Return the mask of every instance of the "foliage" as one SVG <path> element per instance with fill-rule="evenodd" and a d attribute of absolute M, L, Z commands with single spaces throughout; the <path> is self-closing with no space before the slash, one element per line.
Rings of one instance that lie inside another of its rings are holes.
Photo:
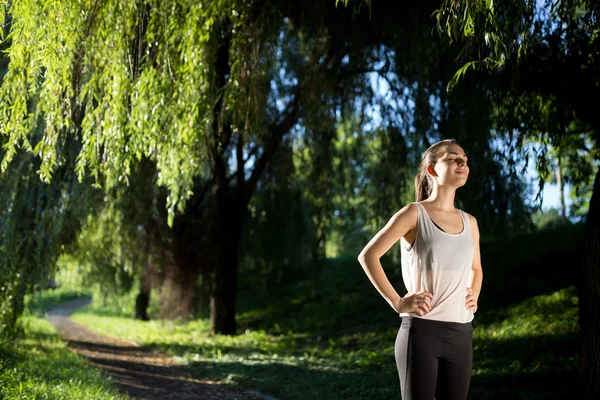
<path fill-rule="evenodd" d="M 213 55 L 208 46 L 214 26 L 213 14 L 220 12 L 233 14 L 229 4 L 195 3 L 190 7 L 182 2 L 173 5 L 162 2 L 151 4 L 94 1 L 43 6 L 39 1 L 12 3 L 9 11 L 12 18 L 9 53 L 10 68 L 3 82 L 2 116 L 4 133 L 11 136 L 2 165 L 4 171 L 12 159 L 19 144 L 42 158 L 40 173 L 42 180 L 49 181 L 55 166 L 60 165 L 63 142 L 70 136 L 76 134 L 81 142 L 76 168 L 80 182 L 87 168 L 98 184 L 111 187 L 128 177 L 133 162 L 145 155 L 155 159 L 161 173 L 160 183 L 171 188 L 169 206 L 172 212 L 181 198 L 189 197 L 192 176 L 201 162 L 198 146 L 202 143 L 202 128 L 205 124 L 206 108 L 196 108 L 197 112 L 188 114 L 187 98 L 206 99 L 210 80 L 205 65 Z M 30 145 L 30 132 L 39 127 L 44 131 L 44 140 Z M 71 118 L 77 106 L 85 113 L 80 126 Z M 148 40 L 142 45 L 142 37 L 136 37 L 136 26 L 144 31 Z M 159 139 L 164 131 L 172 133 L 172 139 L 166 142 Z M 27 103 L 31 103 L 34 112 L 29 116 Z M 163 14 L 171 16 L 167 24 L 162 18 Z M 131 48 L 132 43 L 139 43 L 140 47 Z M 53 24 L 38 24 L 44 20 Z"/>
<path fill-rule="evenodd" d="M 489 87 L 490 98 L 494 104 L 493 129 L 506 144 L 511 174 L 518 174 L 517 165 L 531 157 L 527 143 L 532 141 L 541 144 L 533 159 L 539 174 L 537 199 L 540 200 L 544 183 L 552 178 L 550 170 L 555 158 L 564 162 L 565 180 L 575 187 L 571 194 L 576 203 L 571 214 L 586 216 L 594 173 L 598 168 L 600 141 L 600 122 L 597 111 L 597 102 L 588 100 L 598 98 L 598 72 L 596 59 L 598 52 L 598 3 L 576 0 L 536 2 L 531 0 L 500 2 L 485 0 L 463 2 L 443 1 L 436 14 L 438 31 L 452 42 L 458 41 L 463 44 L 459 58 L 463 64 L 448 85 L 449 90 L 465 78 L 467 69 L 480 66 L 487 70 L 484 85 Z"/>
<path fill-rule="evenodd" d="M 461 2 L 450 0 L 444 0 L 434 14 L 438 33 L 448 38 L 450 42 L 460 41 L 464 45 L 458 58 L 467 60 L 456 72 L 446 88 L 452 89 L 465 74 L 469 68 L 502 68 L 509 57 L 523 54 L 529 50 L 530 33 L 528 29 L 534 19 L 535 2 L 530 0 L 496 2 L 492 0 L 477 0 L 469 2 Z"/>
<path fill-rule="evenodd" d="M 587 215 L 593 187 L 594 172 L 600 168 L 600 148 L 594 144 L 593 132 L 585 127 L 579 134 L 575 133 L 580 128 L 573 123 L 568 130 L 574 133 L 560 138 L 560 142 L 556 143 L 553 148 L 563 166 L 563 170 L 567 171 L 564 175 L 564 180 L 571 188 L 569 195 L 573 203 L 571 208 L 567 214 L 571 217 L 583 217 Z"/>
<path fill-rule="evenodd" d="M 294 10 L 292 5 L 281 7 L 281 15 L 273 11 L 257 10 L 234 1 L 188 3 L 181 1 L 168 6 L 163 2 L 124 3 L 120 2 L 83 2 L 65 7 L 57 5 L 43 7 L 35 1 L 14 4 L 9 10 L 11 21 L 8 52 L 11 67 L 4 79 L 3 130 L 9 137 L 3 162 L 4 170 L 20 146 L 44 157 L 38 173 L 47 182 L 55 166 L 64 162 L 61 158 L 65 141 L 75 135 L 82 146 L 77 155 L 76 170 L 80 181 L 87 169 L 97 183 L 109 188 L 122 181 L 127 181 L 133 165 L 144 156 L 155 161 L 159 172 L 157 184 L 169 188 L 168 206 L 170 225 L 176 210 L 183 212 L 186 200 L 193 194 L 193 178 L 206 173 L 204 139 L 214 119 L 211 107 L 219 98 L 224 97 L 230 125 L 244 127 L 240 132 L 261 131 L 258 126 L 264 122 L 259 104 L 272 104 L 275 99 L 263 98 L 262 88 L 272 75 L 273 60 L 258 65 L 259 55 L 298 50 L 308 57 L 321 57 L 330 45 L 346 39 L 351 45 L 345 55 L 350 57 L 342 72 L 363 68 L 374 62 L 385 61 L 383 70 L 388 74 L 394 66 L 401 82 L 426 84 L 427 75 L 415 76 L 416 68 L 391 64 L 381 56 L 388 50 L 384 47 L 360 55 L 361 49 L 379 41 L 388 41 L 394 58 L 421 48 L 424 57 L 431 58 L 437 48 L 429 33 L 429 4 L 415 11 L 415 23 L 421 26 L 414 33 L 403 31 L 413 41 L 410 47 L 402 46 L 394 29 L 369 34 L 361 41 L 356 32 L 341 33 L 338 24 L 326 19 L 320 21 L 292 20 L 287 14 Z M 290 75 L 278 86 L 280 90 L 290 87 L 289 79 L 299 78 L 305 92 L 302 103 L 308 110 L 304 124 L 311 128 L 325 123 L 318 110 L 325 110 L 331 121 L 331 112 L 312 101 L 328 94 L 332 107 L 340 98 L 348 107 L 356 96 L 346 89 L 341 93 L 329 93 L 332 71 L 307 68 L 294 54 L 282 64 Z M 222 93 L 215 92 L 213 64 L 222 31 L 231 34 L 231 72 Z M 355 83 L 354 87 L 365 87 L 366 74 L 345 73 L 346 84 Z M 349 12 L 315 6 L 307 7 L 306 12 L 324 11 L 348 18 Z M 279 37 L 291 28 L 300 40 L 283 35 L 290 44 L 277 51 Z M 319 44 L 311 39 L 320 30 L 329 33 L 329 43 Z M 247 69 L 253 65 L 266 74 L 267 80 L 250 77 Z M 350 22 L 358 27 L 366 18 L 360 14 Z M 248 102 L 253 113 L 238 115 Z M 50 25 L 36 23 L 42 20 L 61 21 Z M 254 18 L 265 18 L 265 24 L 254 24 Z M 44 131 L 44 140 L 30 133 Z M 159 140 L 166 131 L 170 139 L 166 141 Z M 371 17 L 384 18 L 379 10 Z M 34 37 L 38 46 L 29 46 Z M 24 105 L 30 102 L 31 115 Z M 81 115 L 81 124 L 72 115 Z M 18 89 L 29 94 L 22 98 Z M 160 18 L 169 15 L 167 22 Z"/>
<path fill-rule="evenodd" d="M 87 287 L 99 286 L 103 292 L 117 295 L 130 291 L 142 260 L 145 255 L 139 251 L 140 235 L 120 232 L 132 226 L 122 221 L 123 216 L 116 207 L 114 203 L 110 203 L 97 216 L 89 215 L 77 239 L 77 247 L 73 254 L 79 269 L 79 273 L 88 284 Z"/>
<path fill-rule="evenodd" d="M 553 228 L 559 227 L 561 225 L 568 223 L 568 222 L 563 221 L 562 216 L 557 208 L 550 208 L 550 209 L 537 213 L 533 215 L 533 219 L 534 223 L 538 229 Z"/>
<path fill-rule="evenodd" d="M 75 216 L 90 205 L 92 200 L 85 188 L 80 186 L 73 180 L 57 180 L 49 185 L 40 181 L 35 174 L 35 169 L 39 166 L 39 162 L 26 154 L 20 154 L 15 160 L 13 171 L 0 177 L 0 184 L 3 190 L 0 196 L 0 287 L 2 294 L 0 298 L 0 335 L 14 335 L 18 317 L 23 310 L 25 293 L 36 287 L 47 285 L 55 270 L 55 263 L 61 248 L 71 241 L 77 228 L 77 220 Z"/>

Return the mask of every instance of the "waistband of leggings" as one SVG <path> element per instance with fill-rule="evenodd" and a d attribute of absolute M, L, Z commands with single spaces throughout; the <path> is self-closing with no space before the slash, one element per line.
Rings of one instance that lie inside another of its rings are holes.
<path fill-rule="evenodd" d="M 410 329 L 428 332 L 439 332 L 444 331 L 448 333 L 456 333 L 469 332 L 473 330 L 472 322 L 463 323 L 455 322 L 432 320 L 409 316 L 402 316 L 402 325 L 412 327 Z"/>

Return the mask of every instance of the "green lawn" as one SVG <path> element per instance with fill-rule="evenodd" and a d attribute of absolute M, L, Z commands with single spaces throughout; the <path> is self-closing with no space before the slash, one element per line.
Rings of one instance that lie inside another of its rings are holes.
<path fill-rule="evenodd" d="M 87 365 L 82 358 L 70 352 L 58 337 L 55 330 L 47 320 L 33 317 L 26 317 L 24 321 L 26 325 L 26 337 L 15 341 L 0 341 L 0 399 L 43 399 L 104 400 L 121 398 L 113 385 L 94 368 Z"/>

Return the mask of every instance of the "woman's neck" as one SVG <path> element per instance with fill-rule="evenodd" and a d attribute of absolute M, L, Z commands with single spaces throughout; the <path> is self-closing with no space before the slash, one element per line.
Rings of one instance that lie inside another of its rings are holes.
<path fill-rule="evenodd" d="M 434 208 L 439 209 L 445 211 L 455 211 L 454 200 L 455 198 L 456 188 L 447 188 L 435 186 L 437 187 L 434 187 L 430 196 L 426 200 L 426 202 L 432 204 Z"/>

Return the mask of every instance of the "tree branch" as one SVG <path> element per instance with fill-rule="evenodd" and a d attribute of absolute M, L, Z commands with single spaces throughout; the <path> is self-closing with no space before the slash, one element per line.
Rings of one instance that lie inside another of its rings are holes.
<path fill-rule="evenodd" d="M 284 135 L 289 132 L 296 123 L 299 116 L 299 96 L 297 90 L 294 98 L 288 105 L 286 109 L 279 119 L 269 126 L 268 132 L 271 132 L 260 158 L 256 161 L 254 170 L 246 185 L 243 194 L 243 204 L 247 205 L 256 188 L 258 182 L 267 165 L 273 157 Z"/>

